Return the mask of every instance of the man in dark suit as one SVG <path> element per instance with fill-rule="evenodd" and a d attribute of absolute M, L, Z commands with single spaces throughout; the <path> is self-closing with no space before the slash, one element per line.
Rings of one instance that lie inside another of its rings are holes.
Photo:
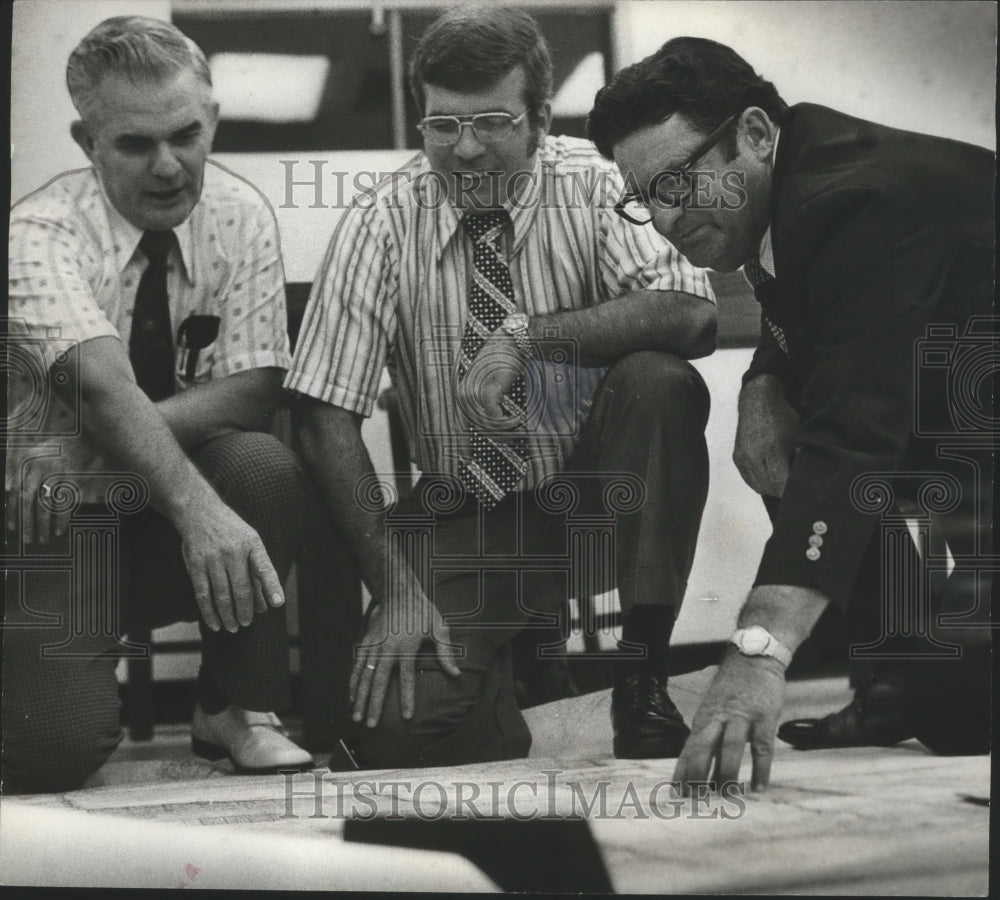
<path fill-rule="evenodd" d="M 617 209 L 638 225 L 651 224 L 695 264 L 727 272 L 743 266 L 762 308 L 761 339 L 743 383 L 734 459 L 747 483 L 765 498 L 774 527 L 726 657 L 700 708 L 674 776 L 684 785 L 703 779 L 736 779 L 744 746 L 752 743 L 754 787 L 767 786 L 787 663 L 829 602 L 849 612 L 853 655 L 875 659 L 874 674 L 846 709 L 821 719 L 785 722 L 779 736 L 801 748 L 891 743 L 915 736 L 937 752 L 978 753 L 988 749 L 989 618 L 993 417 L 990 384 L 996 365 L 996 319 L 991 319 L 994 263 L 993 153 L 958 142 L 887 128 L 808 103 L 791 107 L 730 48 L 705 39 L 676 38 L 652 56 L 622 72 L 598 94 L 590 119 L 591 138 L 632 183 Z M 907 517 L 919 540 L 919 551 L 908 534 Z"/>

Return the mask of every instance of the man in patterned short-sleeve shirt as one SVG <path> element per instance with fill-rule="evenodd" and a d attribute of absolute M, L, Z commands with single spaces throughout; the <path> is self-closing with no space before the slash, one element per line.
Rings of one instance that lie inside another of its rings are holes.
<path fill-rule="evenodd" d="M 12 208 L 9 249 L 10 434 L 5 486 L 8 552 L 25 560 L 25 570 L 7 595 L 3 669 L 3 787 L 6 792 L 74 789 L 99 767 L 120 741 L 115 666 L 131 629 L 198 619 L 204 637 L 192 737 L 195 751 L 210 758 L 228 757 L 239 770 L 256 772 L 311 765 L 311 757 L 288 740 L 272 710 L 288 704 L 288 658 L 281 583 L 301 543 L 303 487 L 296 459 L 267 433 L 289 357 L 282 270 L 274 215 L 256 188 L 207 159 L 218 115 L 204 54 L 174 27 L 142 17 L 118 17 L 98 25 L 71 54 L 66 79 L 80 118 L 70 130 L 93 167 L 62 174 Z M 98 567 L 86 566 L 94 523 L 115 526 Z M 32 558 L 68 564 L 32 567 Z"/>

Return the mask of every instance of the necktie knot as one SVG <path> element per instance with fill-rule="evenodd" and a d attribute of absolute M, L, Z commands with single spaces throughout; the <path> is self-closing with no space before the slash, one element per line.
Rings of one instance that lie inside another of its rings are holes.
<path fill-rule="evenodd" d="M 491 239 L 511 220 L 507 210 L 500 209 L 482 213 L 466 214 L 461 221 L 463 226 L 470 237 L 475 243 Z"/>
<path fill-rule="evenodd" d="M 146 230 L 138 244 L 150 263 L 164 263 L 175 243 L 175 235 L 172 230 L 160 231 Z"/>

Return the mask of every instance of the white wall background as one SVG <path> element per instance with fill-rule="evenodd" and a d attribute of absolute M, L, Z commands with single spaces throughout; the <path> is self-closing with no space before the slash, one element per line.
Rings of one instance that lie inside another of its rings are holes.
<path fill-rule="evenodd" d="M 995 102 L 997 9 L 993 2 L 940 2 L 933 0 L 668 0 L 623 0 L 620 9 L 623 64 L 641 59 L 675 36 L 688 35 L 710 38 L 731 46 L 777 87 L 788 103 L 816 102 L 889 125 L 995 147 Z"/>
<path fill-rule="evenodd" d="M 76 116 L 65 85 L 65 67 L 70 52 L 91 28 L 110 16 L 138 14 L 169 20 L 170 0 L 15 0 L 13 12 L 11 67 L 11 201 L 40 186 L 62 171 L 87 165 L 87 160 L 70 137 L 69 124 Z"/>
<path fill-rule="evenodd" d="M 618 9 L 620 58 L 623 65 L 644 57 L 674 35 L 689 34 L 721 40 L 740 52 L 793 103 L 810 99 L 889 124 L 995 147 L 996 6 L 987 0 L 944 2 L 937 0 L 621 0 Z M 17 199 L 63 170 L 86 163 L 69 136 L 68 125 L 74 114 L 64 86 L 64 66 L 70 50 L 93 25 L 110 15 L 137 13 L 169 20 L 170 0 L 16 0 L 13 17 L 11 100 L 11 199 Z M 275 166 L 274 206 L 281 205 L 280 167 Z M 316 0 L 316 5 L 337 6 L 337 0 Z"/>

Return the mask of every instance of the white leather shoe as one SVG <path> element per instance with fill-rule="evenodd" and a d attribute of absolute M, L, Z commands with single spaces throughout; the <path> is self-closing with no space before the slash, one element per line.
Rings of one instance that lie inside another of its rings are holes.
<path fill-rule="evenodd" d="M 208 715 L 196 703 L 192 724 L 192 749 L 195 754 L 208 760 L 230 759 L 240 774 L 273 774 L 282 769 L 304 771 L 314 767 L 314 761 L 309 753 L 292 742 L 278 717 L 272 712 L 249 711 L 232 705 L 217 714 Z"/>

